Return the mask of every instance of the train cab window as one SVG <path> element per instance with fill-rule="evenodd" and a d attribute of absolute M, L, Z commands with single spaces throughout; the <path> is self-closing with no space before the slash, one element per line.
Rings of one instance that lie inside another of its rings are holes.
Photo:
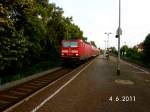
<path fill-rule="evenodd" d="M 71 48 L 75 47 L 78 47 L 78 42 L 63 42 L 63 47 L 73 47 Z"/>
<path fill-rule="evenodd" d="M 63 47 L 70 47 L 70 42 L 63 42 Z"/>
<path fill-rule="evenodd" d="M 76 42 L 70 42 L 70 47 L 78 47 L 78 43 Z"/>

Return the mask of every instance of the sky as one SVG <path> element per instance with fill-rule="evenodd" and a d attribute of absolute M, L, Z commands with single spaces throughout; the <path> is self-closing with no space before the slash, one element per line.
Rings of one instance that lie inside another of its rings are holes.
<path fill-rule="evenodd" d="M 117 27 L 118 29 L 118 21 L 119 9 L 118 11 L 119 4 L 119 0 L 49 0 L 50 3 L 54 3 L 58 6 L 64 9 L 64 16 L 70 17 L 71 15 L 73 18 L 73 22 L 80 27 L 84 34 L 83 35 L 88 38 L 88 41 L 92 41 L 91 40 L 95 41 L 96 45 L 101 48 L 105 48 L 106 47 L 105 42 L 108 38 L 105 32 L 109 32 L 113 33 L 109 35 L 109 47 L 114 46 L 117 48 L 118 42 L 117 43 L 117 38 L 115 38 Z M 150 9 L 149 4 L 150 6 L 150 0 L 121 0 L 121 27 L 122 31 L 121 40 L 121 46 L 126 44 L 130 47 L 134 47 L 133 46 L 138 44 L 144 40 L 148 33 L 150 33 Z"/>

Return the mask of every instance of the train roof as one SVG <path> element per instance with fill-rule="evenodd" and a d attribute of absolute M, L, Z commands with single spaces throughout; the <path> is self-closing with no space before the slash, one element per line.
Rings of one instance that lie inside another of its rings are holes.
<path fill-rule="evenodd" d="M 68 39 L 70 40 L 65 39 L 67 40 L 62 40 L 62 42 L 65 41 L 78 41 L 83 42 L 87 44 L 92 45 L 90 43 L 82 39 Z"/>

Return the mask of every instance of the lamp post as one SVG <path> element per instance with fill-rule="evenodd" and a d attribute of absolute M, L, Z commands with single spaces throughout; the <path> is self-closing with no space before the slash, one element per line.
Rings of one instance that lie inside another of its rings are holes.
<path fill-rule="evenodd" d="M 105 51 L 107 48 L 107 41 L 105 39 L 104 43 L 105 41 Z"/>
<path fill-rule="evenodd" d="M 117 75 L 120 75 L 120 36 L 122 33 L 121 26 L 120 28 L 121 24 L 121 0 L 119 0 L 119 24 L 116 34 L 117 32 L 116 37 L 117 39 L 118 37 L 118 52 L 117 65 Z"/>
<path fill-rule="evenodd" d="M 107 51 L 109 48 L 109 35 L 113 33 L 109 32 L 105 32 L 105 34 L 106 34 L 108 39 L 107 40 Z"/>
<path fill-rule="evenodd" d="M 103 58 L 105 58 L 105 56 L 107 48 L 107 41 L 105 39 L 104 44 L 105 42 L 105 48 L 103 54 Z"/>

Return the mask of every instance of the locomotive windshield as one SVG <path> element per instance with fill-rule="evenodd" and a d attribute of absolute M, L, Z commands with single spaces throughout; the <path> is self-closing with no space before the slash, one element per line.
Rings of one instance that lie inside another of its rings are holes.
<path fill-rule="evenodd" d="M 77 45 L 77 42 L 70 42 L 70 47 L 77 47 L 78 43 Z"/>
<path fill-rule="evenodd" d="M 70 42 L 63 42 L 63 47 L 69 47 L 70 46 Z"/>
<path fill-rule="evenodd" d="M 63 45 L 63 47 L 77 47 L 78 45 L 78 43 L 76 42 L 64 42 Z"/>

